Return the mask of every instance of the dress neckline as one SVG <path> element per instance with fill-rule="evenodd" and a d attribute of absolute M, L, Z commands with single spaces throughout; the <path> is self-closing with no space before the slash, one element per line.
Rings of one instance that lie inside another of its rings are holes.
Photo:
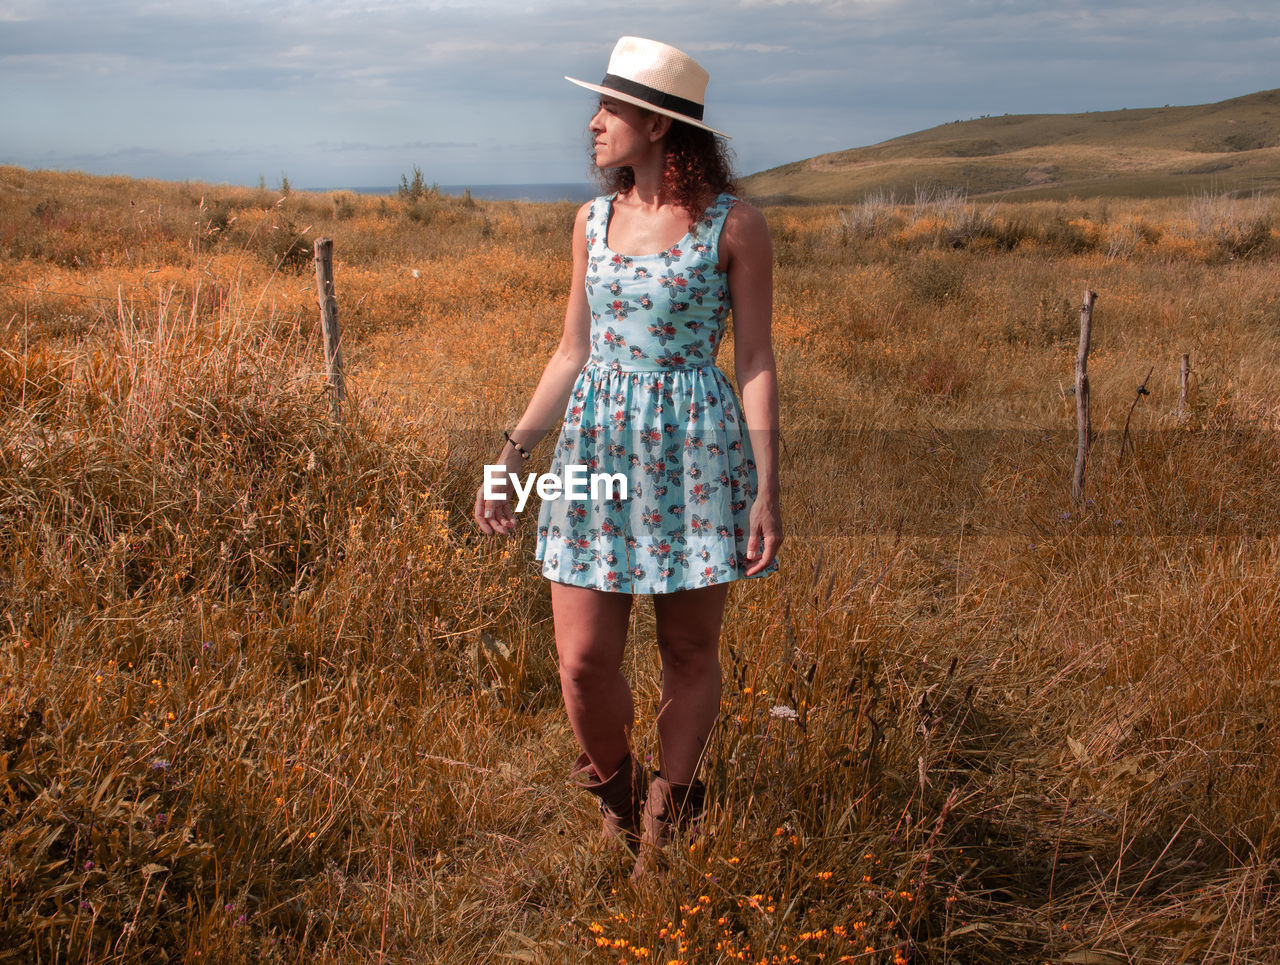
<path fill-rule="evenodd" d="M 657 252 L 640 254 L 627 254 L 615 251 L 608 243 L 608 234 L 612 219 L 617 192 L 605 197 L 606 209 L 601 234 L 601 243 L 604 249 L 611 254 L 630 259 L 649 259 L 660 258 L 675 248 L 682 248 L 684 243 L 692 238 L 692 230 L 688 231 L 679 239 L 671 245 Z M 699 223 L 704 220 L 707 214 L 726 197 L 726 193 L 721 192 L 701 212 L 695 223 Z"/>

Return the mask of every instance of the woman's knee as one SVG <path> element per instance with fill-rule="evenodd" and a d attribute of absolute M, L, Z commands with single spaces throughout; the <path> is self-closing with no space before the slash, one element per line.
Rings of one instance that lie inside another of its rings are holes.
<path fill-rule="evenodd" d="M 621 653 L 614 647 L 593 646 L 591 641 L 581 641 L 579 645 L 563 647 L 559 654 L 559 673 L 562 685 L 576 689 L 589 689 L 615 677 L 621 669 Z"/>
<path fill-rule="evenodd" d="M 552 597 L 560 675 L 563 688 L 587 688 L 616 676 L 620 669 L 625 645 L 631 602 L 630 596 L 552 583 Z"/>
<path fill-rule="evenodd" d="M 657 615 L 657 639 L 665 675 L 669 677 L 699 677 L 709 674 L 718 674 L 720 670 L 718 651 L 726 589 L 720 585 L 673 595 L 672 599 L 655 600 Z"/>
<path fill-rule="evenodd" d="M 658 645 L 665 674 L 674 675 L 700 675 L 708 673 L 719 673 L 720 669 L 718 647 L 720 634 L 708 632 L 705 628 L 689 627 L 660 627 L 658 631 Z"/>

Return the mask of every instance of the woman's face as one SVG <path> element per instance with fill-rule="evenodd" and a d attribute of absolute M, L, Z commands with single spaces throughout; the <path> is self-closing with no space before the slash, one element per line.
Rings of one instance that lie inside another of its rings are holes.
<path fill-rule="evenodd" d="M 605 95 L 601 97 L 599 109 L 588 125 L 593 137 L 595 164 L 600 168 L 631 166 L 644 162 L 660 149 L 661 139 L 667 125 L 659 122 L 663 120 L 662 116 Z"/>

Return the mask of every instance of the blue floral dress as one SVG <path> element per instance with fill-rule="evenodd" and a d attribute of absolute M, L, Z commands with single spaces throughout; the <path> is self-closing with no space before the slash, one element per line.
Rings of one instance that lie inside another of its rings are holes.
<path fill-rule="evenodd" d="M 585 466 L 588 473 L 624 474 L 627 491 L 596 489 L 594 498 L 543 499 L 539 515 L 536 554 L 548 579 L 572 585 L 637 594 L 664 593 L 744 578 L 750 508 L 757 494 L 756 469 L 746 425 L 734 390 L 715 362 L 731 307 L 727 275 L 718 269 L 720 232 L 736 198 L 723 193 L 708 207 L 684 239 L 654 255 L 624 255 L 611 251 L 606 242 L 614 196 L 593 200 L 586 221 L 588 260 L 585 282 L 591 316 L 591 355 L 574 385 L 549 471 L 561 476 L 568 465 Z M 760 575 L 776 570 L 776 562 Z"/>

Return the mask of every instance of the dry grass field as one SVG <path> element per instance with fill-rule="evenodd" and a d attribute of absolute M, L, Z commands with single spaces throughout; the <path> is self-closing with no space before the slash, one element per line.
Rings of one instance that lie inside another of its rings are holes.
<path fill-rule="evenodd" d="M 711 803 L 705 836 L 675 850 L 667 876 L 636 889 L 594 839 L 598 815 L 565 776 L 576 750 L 559 702 L 548 591 L 532 560 L 532 519 L 512 542 L 480 539 L 468 514 L 480 473 L 534 385 L 563 317 L 573 206 L 295 194 L 0 169 L 0 962 L 520 962 L 569 963 L 1271 962 L 1280 932 L 1280 561 L 1277 420 L 1280 416 L 1280 203 L 1213 198 L 982 206 L 951 195 L 910 207 L 872 200 L 855 206 L 767 209 L 777 253 L 775 339 L 782 389 L 784 516 L 788 529 L 779 575 L 733 589 L 723 640 L 725 694 L 706 769 Z M 319 235 L 333 237 L 350 398 L 340 425 L 328 418 L 308 252 Z M 1069 500 L 1078 308 L 1085 287 L 1098 291 L 1091 370 L 1096 438 L 1084 504 Z M 636 606 L 626 667 L 638 692 L 640 752 L 653 753 L 657 666 L 649 604 Z M 1151 394 L 1137 401 L 1123 460 L 1118 435 L 1149 369 Z M 1191 355 L 1191 397 L 1179 413 L 1180 354 Z"/>

